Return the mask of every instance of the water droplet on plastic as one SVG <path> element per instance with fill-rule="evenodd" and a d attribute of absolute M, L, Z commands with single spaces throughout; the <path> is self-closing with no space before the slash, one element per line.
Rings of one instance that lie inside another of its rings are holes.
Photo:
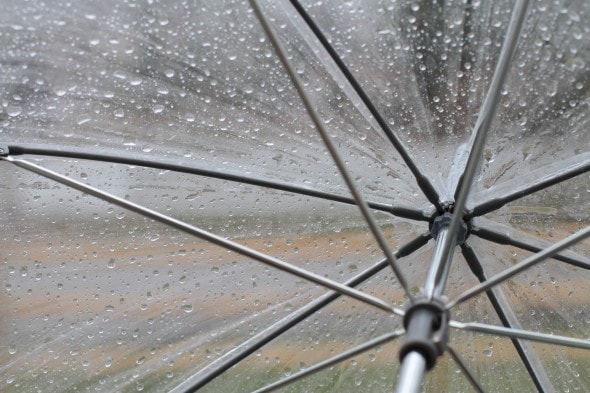
<path fill-rule="evenodd" d="M 6 110 L 7 114 L 12 117 L 15 117 L 21 114 L 22 112 L 22 108 L 18 106 L 10 105 L 6 108 Z"/>
<path fill-rule="evenodd" d="M 194 122 L 196 118 L 194 114 L 192 113 L 186 113 L 185 118 L 186 121 L 190 122 Z"/>
<path fill-rule="evenodd" d="M 175 75 L 175 71 L 172 69 L 168 69 L 164 71 L 165 76 L 169 78 L 173 77 Z"/>
<path fill-rule="evenodd" d="M 114 116 L 118 118 L 123 118 L 125 115 L 124 111 L 121 109 L 116 109 L 114 112 Z"/>
<path fill-rule="evenodd" d="M 77 117 L 76 121 L 78 125 L 82 125 L 90 121 L 91 119 L 92 118 L 88 115 L 84 114 Z"/>
<path fill-rule="evenodd" d="M 17 352 L 16 346 L 12 345 L 9 345 L 8 350 L 9 354 L 13 355 L 14 354 Z"/>
<path fill-rule="evenodd" d="M 190 304 L 184 304 L 186 305 L 182 305 L 181 308 L 184 312 L 189 313 L 193 311 L 193 306 Z"/>
<path fill-rule="evenodd" d="M 107 266 L 109 269 L 113 269 L 116 265 L 115 259 L 112 258 L 108 261 Z"/>
<path fill-rule="evenodd" d="M 164 106 L 160 104 L 155 104 L 152 109 L 153 113 L 157 114 L 162 112 L 165 108 Z"/>

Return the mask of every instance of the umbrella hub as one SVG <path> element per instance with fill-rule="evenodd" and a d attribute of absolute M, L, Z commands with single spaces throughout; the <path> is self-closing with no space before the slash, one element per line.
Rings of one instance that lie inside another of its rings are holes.
<path fill-rule="evenodd" d="M 436 240 L 441 230 L 441 229 L 449 227 L 451 222 L 452 216 L 452 212 L 445 212 L 435 217 L 431 222 L 430 229 L 431 237 Z M 461 220 L 457 233 L 457 237 L 456 244 L 459 245 L 463 244 L 467 239 L 470 233 L 470 229 L 471 225 L 470 221 Z"/>
<path fill-rule="evenodd" d="M 426 365 L 428 370 L 432 369 L 436 362 L 437 357 L 443 355 L 447 347 L 450 316 L 449 310 L 446 309 L 444 299 L 436 297 L 429 299 L 425 297 L 416 298 L 408 308 L 404 316 L 404 327 L 406 331 L 406 340 L 400 349 L 399 356 L 402 363 L 406 355 L 412 352 L 417 352 L 421 354 L 426 361 Z"/>

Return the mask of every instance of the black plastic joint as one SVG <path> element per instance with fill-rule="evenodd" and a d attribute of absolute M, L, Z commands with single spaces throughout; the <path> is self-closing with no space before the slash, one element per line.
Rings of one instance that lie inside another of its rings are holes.
<path fill-rule="evenodd" d="M 430 228 L 431 236 L 434 240 L 438 238 L 438 234 L 441 229 L 450 225 L 452 218 L 452 214 L 448 212 L 435 218 Z M 460 223 L 457 235 L 457 239 L 456 244 L 460 245 L 464 243 L 469 235 L 470 229 L 467 223 L 462 220 Z"/>
<path fill-rule="evenodd" d="M 443 354 L 446 350 L 448 339 L 448 323 L 450 318 L 449 311 L 446 310 L 444 302 L 440 299 L 435 298 L 430 301 L 424 298 L 415 300 L 412 304 L 406 311 L 404 318 L 404 325 L 406 332 L 406 340 L 400 349 L 399 356 L 402 362 L 406 355 L 411 352 L 418 352 L 423 356 L 426 362 L 426 366 L 428 370 L 432 369 L 436 363 L 436 359 Z"/>
<path fill-rule="evenodd" d="M 10 154 L 10 150 L 8 145 L 0 143 L 0 156 L 6 157 L 7 156 Z"/>

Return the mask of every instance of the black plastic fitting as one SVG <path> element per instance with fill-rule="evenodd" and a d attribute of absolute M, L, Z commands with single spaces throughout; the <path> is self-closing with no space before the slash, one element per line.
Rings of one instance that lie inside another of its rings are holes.
<path fill-rule="evenodd" d="M 436 217 L 432 223 L 430 227 L 431 236 L 434 240 L 438 238 L 438 234 L 441 229 L 450 225 L 452 218 L 452 214 L 448 212 L 443 214 Z M 457 235 L 457 239 L 456 244 L 461 245 L 465 242 L 468 237 L 470 233 L 470 225 L 462 220 L 460 223 Z"/>
<path fill-rule="evenodd" d="M 402 346 L 399 353 L 401 363 L 406 355 L 411 352 L 418 352 L 426 359 L 426 366 L 428 370 L 432 369 L 436 363 L 436 359 L 443 354 L 446 350 L 448 339 L 448 325 L 450 317 L 449 311 L 446 310 L 444 302 L 440 299 L 436 298 L 429 300 L 425 298 L 421 298 L 415 300 L 406 311 L 404 318 L 404 325 L 406 332 L 406 340 Z"/>

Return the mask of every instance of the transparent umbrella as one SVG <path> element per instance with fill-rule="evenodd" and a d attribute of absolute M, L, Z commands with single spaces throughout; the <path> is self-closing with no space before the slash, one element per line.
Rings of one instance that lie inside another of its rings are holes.
<path fill-rule="evenodd" d="M 4 392 L 145 391 L 161 392 L 338 391 L 590 391 L 589 267 L 590 155 L 589 2 L 579 1 L 320 2 L 276 1 L 42 1 L 7 0 L 0 16 L 0 126 L 1 248 L 0 390 Z"/>

